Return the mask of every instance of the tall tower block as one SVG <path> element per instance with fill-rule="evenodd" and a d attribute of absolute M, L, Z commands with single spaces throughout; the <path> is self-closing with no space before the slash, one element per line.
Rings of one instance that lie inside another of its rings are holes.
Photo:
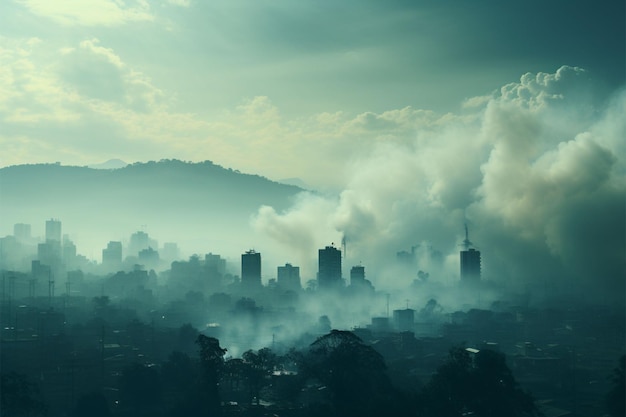
<path fill-rule="evenodd" d="M 241 255 L 241 285 L 248 288 L 254 288 L 261 287 L 261 254 L 252 250 L 250 250 Z"/>
<path fill-rule="evenodd" d="M 335 288 L 342 285 L 342 264 L 341 251 L 333 246 L 327 246 L 323 249 L 319 249 L 318 254 L 318 287 L 321 289 Z"/>
<path fill-rule="evenodd" d="M 45 236 L 46 242 L 54 241 L 59 243 L 61 243 L 62 229 L 61 220 L 51 219 L 46 221 Z"/>
<path fill-rule="evenodd" d="M 462 282 L 478 282 L 481 278 L 481 252 L 471 247 L 473 244 L 469 239 L 467 225 L 465 225 L 465 239 L 461 245 L 465 248 L 460 253 L 460 277 Z"/>

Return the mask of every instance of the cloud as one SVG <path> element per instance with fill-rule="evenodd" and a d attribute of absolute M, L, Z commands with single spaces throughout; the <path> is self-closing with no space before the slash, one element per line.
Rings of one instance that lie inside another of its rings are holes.
<path fill-rule="evenodd" d="M 168 3 L 176 6 L 187 7 L 189 7 L 191 4 L 191 0 L 168 0 Z"/>
<path fill-rule="evenodd" d="M 325 205 L 316 200 L 310 204 L 327 211 L 321 218 L 330 218 L 335 232 L 348 237 L 351 261 L 364 260 L 376 285 L 408 285 L 414 277 L 391 275 L 395 252 L 425 241 L 453 262 L 429 265 L 434 269 L 431 279 L 447 282 L 458 275 L 458 244 L 462 238 L 463 222 L 469 222 L 472 239 L 483 252 L 484 278 L 520 290 L 532 288 L 538 298 L 542 288 L 549 288 L 552 294 L 568 294 L 576 288 L 591 297 L 624 301 L 625 227 L 624 196 L 626 192 L 623 139 L 626 135 L 623 119 L 617 116 L 626 103 L 624 92 L 618 93 L 611 102 L 599 105 L 587 72 L 578 68 L 563 67 L 552 74 L 526 74 L 516 83 L 510 84 L 462 116 L 448 115 L 438 118 L 418 113 L 406 109 L 381 115 L 367 113 L 345 122 L 340 115 L 326 114 L 321 119 L 336 130 L 354 128 L 375 137 L 396 132 L 399 125 L 412 126 L 412 140 L 407 140 L 408 129 L 400 129 L 402 140 L 376 141 L 348 164 L 346 185 L 338 200 L 330 200 Z M 257 228 L 288 233 L 290 221 L 310 211 L 305 198 L 285 214 L 277 214 L 266 207 L 258 213 Z M 581 114 L 581 109 L 588 107 L 594 112 Z"/>
<path fill-rule="evenodd" d="M 17 3 L 22 5 L 34 14 L 51 19 L 64 26 L 115 26 L 132 22 L 149 21 L 155 19 L 150 11 L 149 3 L 145 0 L 118 1 L 110 0 L 92 0 L 88 1 L 74 0 L 57 0 L 53 1 L 43 0 L 17 0 Z"/>

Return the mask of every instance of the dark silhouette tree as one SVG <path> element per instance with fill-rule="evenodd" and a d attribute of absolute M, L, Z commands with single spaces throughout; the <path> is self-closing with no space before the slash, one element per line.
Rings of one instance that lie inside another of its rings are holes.
<path fill-rule="evenodd" d="M 242 358 L 231 358 L 225 361 L 224 367 L 222 372 L 221 385 L 222 392 L 226 394 L 228 400 L 240 402 L 245 402 L 244 395 L 249 399 L 246 380 L 246 374 L 248 366 Z"/>
<path fill-rule="evenodd" d="M 224 356 L 228 350 L 221 347 L 218 339 L 200 334 L 196 341 L 200 348 L 201 378 L 200 388 L 204 394 L 204 401 L 201 403 L 203 408 L 203 414 L 210 415 L 221 415 L 221 400 L 219 390 L 219 381 L 224 369 Z"/>
<path fill-rule="evenodd" d="M 46 408 L 40 397 L 40 393 L 37 386 L 29 381 L 24 375 L 13 372 L 0 375 L 0 415 L 8 417 L 17 417 L 26 416 L 33 417 L 46 415 Z"/>
<path fill-rule="evenodd" d="M 470 374 L 470 393 L 469 406 L 478 416 L 493 417 L 508 415 L 512 416 L 537 414 L 532 397 L 519 388 L 511 371 L 506 364 L 504 355 L 498 352 L 490 350 L 482 350 L 477 353 L 474 361 L 475 365 Z"/>
<path fill-rule="evenodd" d="M 270 377 L 277 362 L 277 356 L 268 348 L 262 348 L 255 353 L 253 350 L 248 350 L 242 355 L 245 366 L 246 379 L 250 388 L 251 400 L 256 398 L 256 404 L 259 405 L 261 389 L 271 382 Z"/>
<path fill-rule="evenodd" d="M 388 410 L 391 404 L 392 388 L 386 373 L 386 366 L 381 355 L 351 332 L 345 331 L 333 330 L 312 343 L 301 365 L 301 372 L 307 377 L 316 379 L 325 385 L 329 393 L 329 399 L 335 414 L 343 416 L 396 415 Z"/>
<path fill-rule="evenodd" d="M 162 364 L 161 373 L 163 384 L 164 397 L 170 402 L 177 403 L 188 401 L 188 397 L 198 383 L 199 377 L 199 371 L 198 362 L 182 352 L 174 351 L 170 355 L 167 361 Z"/>
<path fill-rule="evenodd" d="M 626 359 L 626 355 L 622 355 L 620 358 L 618 367 L 614 369 L 612 379 L 612 387 L 607 396 L 607 406 L 609 414 L 614 417 L 622 417 L 626 416 L 626 375 L 625 371 Z"/>
<path fill-rule="evenodd" d="M 120 379 L 119 387 L 120 403 L 120 409 L 124 415 L 140 416 L 145 415 L 154 415 L 155 411 L 159 409 L 162 396 L 161 382 L 159 373 L 155 367 L 137 363 L 134 363 L 123 369 Z"/>
<path fill-rule="evenodd" d="M 86 416 L 95 417 L 108 417 L 111 415 L 108 403 L 104 395 L 99 392 L 92 392 L 85 394 L 78 398 L 76 405 L 71 415 L 73 417 L 82 417 Z"/>
<path fill-rule="evenodd" d="M 457 417 L 471 415 L 478 417 L 521 416 L 534 416 L 539 414 L 530 395 L 519 388 L 510 370 L 506 364 L 504 355 L 498 352 L 487 350 L 481 350 L 472 358 L 467 350 L 463 346 L 451 348 L 447 361 L 440 366 L 427 385 L 424 387 L 420 403 L 422 415 L 432 417 Z"/>

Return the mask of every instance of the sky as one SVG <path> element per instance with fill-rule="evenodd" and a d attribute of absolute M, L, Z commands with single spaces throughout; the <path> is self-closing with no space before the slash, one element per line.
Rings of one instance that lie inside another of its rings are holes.
<path fill-rule="evenodd" d="M 527 1 L 513 5 L 494 0 L 462 1 L 337 1 L 160 0 L 6 0 L 0 6 L 0 166 L 57 161 L 67 165 L 91 165 L 115 158 L 130 162 L 169 159 L 211 162 L 273 179 L 298 178 L 323 194 L 303 194 L 289 211 L 260 207 L 250 226 L 305 264 L 322 244 L 348 237 L 351 262 L 370 261 L 419 244 L 441 250 L 445 264 L 434 265 L 423 250 L 421 263 L 441 275 L 458 274 L 458 249 L 465 222 L 471 229 L 471 239 L 483 251 L 485 275 L 514 282 L 542 282 L 558 275 L 562 288 L 571 280 L 612 294 L 623 294 L 626 259 L 626 117 L 626 56 L 625 5 L 623 1 Z"/>
<path fill-rule="evenodd" d="M 7 0 L 0 3 L 0 166 L 56 161 L 69 165 L 89 165 L 115 158 L 130 162 L 175 158 L 192 161 L 210 160 L 221 165 L 275 179 L 297 177 L 316 188 L 344 186 L 346 164 L 367 153 L 380 141 L 403 143 L 416 137 L 416 132 L 441 123 L 442 116 L 467 114 L 464 104 L 476 97 L 489 96 L 528 73 L 554 73 L 563 65 L 586 69 L 609 93 L 625 83 L 624 2 L 556 1 L 547 3 L 531 0 L 513 7 L 493 0 L 474 1 L 322 1 L 74 0 Z"/>

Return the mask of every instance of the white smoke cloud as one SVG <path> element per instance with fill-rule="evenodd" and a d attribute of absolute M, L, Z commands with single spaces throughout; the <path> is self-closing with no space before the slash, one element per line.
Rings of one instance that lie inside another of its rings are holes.
<path fill-rule="evenodd" d="M 487 99 L 473 100 L 464 115 L 447 115 L 416 131 L 412 142 L 380 141 L 367 153 L 352 159 L 347 167 L 348 178 L 339 198 L 321 201 L 319 197 L 303 197 L 289 212 L 280 214 L 267 207 L 261 209 L 255 220 L 256 227 L 273 238 L 297 247 L 299 242 L 304 242 L 302 253 L 315 254 L 311 246 L 321 247 L 324 231 L 345 235 L 348 242 L 347 262 L 364 264 L 376 286 L 408 285 L 414 277 L 405 277 L 389 273 L 396 252 L 426 242 L 443 255 L 441 264 L 420 262 L 432 269 L 431 280 L 445 282 L 458 277 L 457 253 L 465 221 L 470 223 L 471 238 L 483 253 L 484 278 L 519 288 L 547 288 L 556 292 L 566 292 L 572 288 L 597 289 L 603 297 L 612 291 L 623 302 L 625 251 L 625 209 L 626 184 L 624 165 L 626 130 L 623 118 L 626 96 L 623 92 L 616 94 L 608 104 L 595 94 L 593 78 L 581 68 L 563 67 L 553 74 L 525 74 L 519 82 L 507 85 Z M 369 114 L 355 120 L 383 129 L 390 123 L 385 118 Z M 316 223 L 325 226 L 306 233 L 311 212 L 315 212 Z M 335 230 L 328 231 L 327 218 Z"/>

